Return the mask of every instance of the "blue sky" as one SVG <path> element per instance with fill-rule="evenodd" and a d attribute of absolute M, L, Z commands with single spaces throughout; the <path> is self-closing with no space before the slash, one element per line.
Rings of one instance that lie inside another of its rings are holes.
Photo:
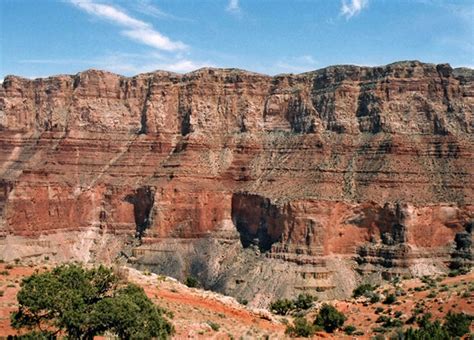
<path fill-rule="evenodd" d="M 199 0 L 0 0 L 0 79 L 10 73 L 32 78 L 64 73 L 71 74 L 90 68 L 103 69 L 122 74 L 129 75 L 161 69 L 184 73 L 204 66 L 235 67 L 268 74 L 298 73 L 336 64 L 381 65 L 395 61 L 416 59 L 436 63 L 448 62 L 454 67 L 474 65 L 474 0 Z"/>

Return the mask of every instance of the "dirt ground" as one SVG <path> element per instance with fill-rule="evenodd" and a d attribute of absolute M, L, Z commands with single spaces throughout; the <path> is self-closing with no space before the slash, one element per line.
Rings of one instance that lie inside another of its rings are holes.
<path fill-rule="evenodd" d="M 153 274 L 144 273 L 131 269 L 123 269 L 129 281 L 135 282 L 144 288 L 146 293 L 154 302 L 174 313 L 172 321 L 176 329 L 174 339 L 285 339 L 285 323 L 293 321 L 291 316 L 282 317 L 273 315 L 267 311 L 251 309 L 238 303 L 235 299 L 201 289 L 189 288 L 173 279 Z M 346 325 L 353 325 L 362 334 L 349 336 L 342 331 L 331 334 L 320 332 L 313 338 L 356 339 L 367 339 L 377 334 L 388 336 L 396 331 L 397 327 L 409 327 L 406 321 L 416 314 L 429 312 L 433 315 L 433 319 L 442 318 L 450 311 L 461 312 L 474 315 L 474 272 L 462 276 L 420 280 L 420 279 L 405 280 L 398 283 L 388 283 L 375 290 L 382 298 L 380 302 L 371 303 L 365 298 L 351 299 L 344 301 L 330 301 L 333 305 L 347 316 Z M 10 327 L 10 314 L 16 307 L 16 295 L 20 287 L 21 279 L 37 270 L 41 271 L 47 269 L 47 266 L 30 266 L 0 264 L 0 330 L 0 337 L 18 333 Z M 392 327 L 381 327 L 380 316 L 400 320 L 402 326 Z M 392 293 L 397 295 L 396 301 L 390 305 L 383 303 L 384 296 Z M 316 303 L 306 316 L 309 320 L 313 320 L 321 303 Z"/>

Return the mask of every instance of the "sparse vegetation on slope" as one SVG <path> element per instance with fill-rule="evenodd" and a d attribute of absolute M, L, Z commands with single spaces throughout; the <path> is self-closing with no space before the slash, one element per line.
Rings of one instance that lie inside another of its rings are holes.
<path fill-rule="evenodd" d="M 50 271 L 42 273 L 36 273 L 23 279 L 17 297 L 19 305 L 17 310 L 12 314 L 11 319 L 12 326 L 17 329 L 28 329 L 32 331 L 31 336 L 35 337 L 40 332 L 41 336 L 54 337 L 59 334 L 63 334 L 72 339 L 91 339 L 95 336 L 110 332 L 114 334 L 120 339 L 141 338 L 167 338 L 174 332 L 174 328 L 165 317 L 166 312 L 154 304 L 145 294 L 143 289 L 136 285 L 123 282 L 109 269 L 102 266 L 91 269 L 86 269 L 78 265 L 71 264 L 57 267 Z M 46 328 L 49 334 L 43 333 Z"/>

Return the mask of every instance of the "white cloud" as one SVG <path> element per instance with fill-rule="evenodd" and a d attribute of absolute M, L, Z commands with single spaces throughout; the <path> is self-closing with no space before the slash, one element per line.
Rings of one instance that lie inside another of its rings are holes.
<path fill-rule="evenodd" d="M 240 10 L 239 0 L 229 0 L 229 1 L 228 5 L 226 9 L 228 12 L 235 13 L 240 13 L 241 9 Z"/>
<path fill-rule="evenodd" d="M 141 59 L 137 60 L 132 60 L 129 58 L 124 58 L 119 55 L 117 56 L 110 56 L 105 58 L 97 64 L 96 68 L 104 69 L 116 73 L 128 75 L 133 75 L 150 72 L 158 70 L 162 70 L 180 73 L 186 73 L 204 67 L 213 67 L 214 65 L 208 62 L 198 62 L 187 59 L 183 59 L 173 60 L 169 59 L 163 60 L 149 60 L 145 61 Z"/>
<path fill-rule="evenodd" d="M 345 19 L 348 19 L 360 13 L 368 4 L 368 0 L 342 0 L 341 7 L 341 14 L 347 18 Z"/>
<path fill-rule="evenodd" d="M 133 9 L 138 12 L 145 15 L 160 19 L 166 19 L 180 21 L 192 22 L 193 20 L 186 18 L 176 16 L 164 11 L 160 8 L 152 4 L 150 0 L 137 0 L 133 4 Z"/>
<path fill-rule="evenodd" d="M 195 61 L 182 56 L 166 56 L 156 52 L 152 52 L 143 54 L 125 53 L 115 52 L 106 54 L 96 58 L 80 59 L 30 59 L 20 60 L 19 63 L 40 64 L 65 65 L 75 64 L 78 68 L 77 71 L 79 71 L 90 68 L 106 70 L 112 72 L 129 76 L 158 70 L 162 70 L 180 73 L 186 73 L 204 67 L 214 67 L 215 65 L 208 61 Z"/>
<path fill-rule="evenodd" d="M 188 48 L 185 44 L 179 41 L 173 41 L 154 29 L 150 24 L 132 17 L 122 10 L 119 9 L 110 5 L 95 3 L 90 0 L 69 0 L 72 4 L 87 13 L 112 22 L 118 25 L 125 27 L 126 29 L 121 32 L 123 35 L 133 40 L 160 50 L 171 51 L 184 50 Z"/>
<path fill-rule="evenodd" d="M 272 69 L 272 73 L 300 73 L 314 70 L 318 66 L 318 62 L 310 55 L 303 55 L 301 56 L 288 58 L 284 58 L 280 60 L 274 65 Z"/>
<path fill-rule="evenodd" d="M 181 42 L 176 42 L 172 41 L 167 37 L 158 32 L 152 29 L 147 28 L 143 29 L 138 29 L 122 31 L 124 35 L 132 39 L 147 45 L 155 48 L 164 50 L 169 51 L 183 50 L 187 48 L 187 46 Z"/>

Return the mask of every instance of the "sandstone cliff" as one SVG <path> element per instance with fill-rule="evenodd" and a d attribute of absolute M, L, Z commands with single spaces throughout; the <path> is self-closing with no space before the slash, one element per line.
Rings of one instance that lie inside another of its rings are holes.
<path fill-rule="evenodd" d="M 280 75 L 272 77 L 234 69 L 202 69 L 183 75 L 166 72 L 154 72 L 129 78 L 97 70 L 33 80 L 7 76 L 0 90 L 0 248 L 3 259 L 48 257 L 58 260 L 74 258 L 89 261 L 111 261 L 118 258 L 181 278 L 190 275 L 197 276 L 204 285 L 263 305 L 275 295 L 291 295 L 297 290 L 310 290 L 327 297 L 347 294 L 361 275 L 421 275 L 444 270 L 462 253 L 462 265 L 472 264 L 472 220 L 474 216 L 473 146 L 474 116 L 474 70 L 409 61 L 378 67 L 336 66 L 298 75 Z"/>

